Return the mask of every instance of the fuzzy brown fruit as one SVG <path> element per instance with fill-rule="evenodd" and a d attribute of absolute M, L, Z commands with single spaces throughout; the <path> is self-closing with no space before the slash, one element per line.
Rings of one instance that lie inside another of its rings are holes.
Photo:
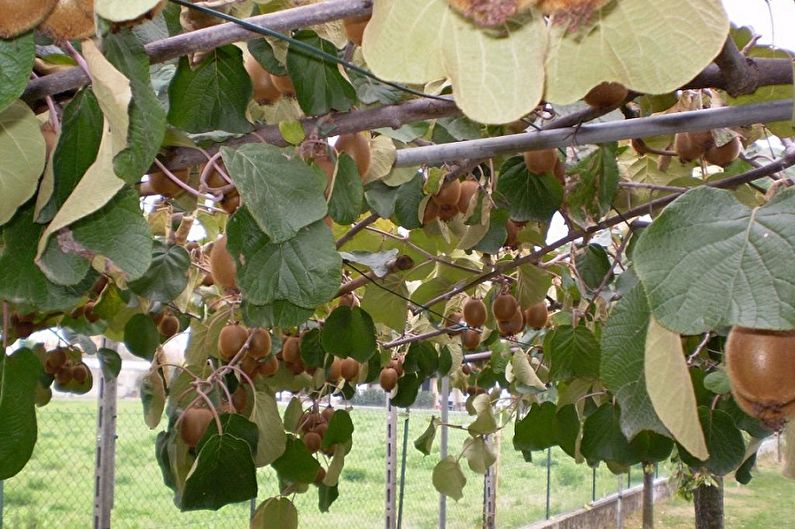
<path fill-rule="evenodd" d="M 320 449 L 322 440 L 319 434 L 312 432 L 308 432 L 303 436 L 303 441 L 306 447 L 310 453 L 316 453 Z"/>
<path fill-rule="evenodd" d="M 238 388 L 234 391 L 232 395 L 232 399 L 231 403 L 235 411 L 239 413 L 245 408 L 248 401 L 248 396 L 246 391 L 243 386 L 238 386 Z"/>
<path fill-rule="evenodd" d="M 93 0 L 58 0 L 57 4 L 46 19 L 39 25 L 38 30 L 44 33 L 55 40 L 64 40 L 83 39 L 93 36 L 95 32 Z"/>
<path fill-rule="evenodd" d="M 61 348 L 57 348 L 48 352 L 45 359 L 44 368 L 45 373 L 53 375 L 58 372 L 67 362 L 67 357 L 65 351 Z"/>
<path fill-rule="evenodd" d="M 603 82 L 593 88 L 585 95 L 584 100 L 589 106 L 600 108 L 604 108 L 616 106 L 626 99 L 628 92 L 627 88 L 620 83 L 612 82 Z"/>
<path fill-rule="evenodd" d="M 174 197 L 185 191 L 182 188 L 170 178 L 161 172 L 154 172 L 149 175 L 149 184 L 156 193 L 165 197 Z M 179 180 L 185 182 L 187 179 L 189 172 L 187 168 L 173 173 Z"/>
<path fill-rule="evenodd" d="M 521 230 L 521 226 L 512 220 L 508 219 L 505 226 L 507 234 L 506 239 L 503 245 L 504 247 L 512 249 L 517 249 L 519 242 L 518 235 Z"/>
<path fill-rule="evenodd" d="M 259 359 L 264 357 L 270 353 L 272 343 L 270 334 L 266 329 L 258 328 L 253 331 L 253 335 L 249 347 L 248 353 L 251 357 Z"/>
<path fill-rule="evenodd" d="M 536 174 L 543 174 L 553 171 L 558 160 L 556 150 L 554 149 L 544 149 L 546 150 L 526 151 L 523 156 L 527 170 L 531 173 Z"/>
<path fill-rule="evenodd" d="M 230 215 L 234 213 L 240 206 L 241 201 L 239 194 L 236 190 L 232 190 L 225 193 L 219 204 L 224 211 Z"/>
<path fill-rule="evenodd" d="M 244 53 L 244 66 L 252 82 L 252 90 L 253 99 L 259 104 L 269 104 L 274 102 L 280 98 L 282 94 L 275 86 L 269 72 L 267 72 L 251 53 Z"/>
<path fill-rule="evenodd" d="M 397 373 L 399 377 L 403 376 L 404 372 L 401 358 L 393 358 L 388 362 L 386 367 L 394 369 Z"/>
<path fill-rule="evenodd" d="M 382 388 L 385 392 L 390 392 L 397 386 L 398 375 L 396 370 L 388 367 L 381 370 L 379 377 L 379 383 Z"/>
<path fill-rule="evenodd" d="M 342 364 L 343 360 L 337 357 L 335 357 L 329 369 L 327 381 L 336 384 L 342 376 Z"/>
<path fill-rule="evenodd" d="M 714 146 L 714 139 L 710 131 L 679 133 L 675 135 L 674 146 L 675 151 L 682 162 L 690 162 L 704 156 L 707 150 Z"/>
<path fill-rule="evenodd" d="M 87 380 L 90 375 L 90 371 L 87 365 L 81 362 L 75 365 L 71 369 L 71 378 L 79 384 L 83 384 Z"/>
<path fill-rule="evenodd" d="M 326 470 L 321 466 L 319 466 L 313 482 L 316 485 L 321 485 L 326 476 Z"/>
<path fill-rule="evenodd" d="M 258 374 L 265 376 L 270 376 L 274 374 L 278 371 L 279 365 L 279 361 L 275 356 L 271 355 L 272 356 L 267 357 L 264 362 L 260 363 L 258 367 Z"/>
<path fill-rule="evenodd" d="M 248 336 L 248 330 L 243 326 L 236 324 L 231 324 L 224 327 L 219 334 L 218 343 L 218 350 L 221 358 L 227 361 L 231 360 L 241 349 L 244 346 Z"/>
<path fill-rule="evenodd" d="M 752 329 L 743 327 L 733 327 L 726 341 L 725 354 L 725 361 L 733 395 L 740 408 L 750 415 L 759 419 L 772 429 L 780 429 L 786 420 L 795 414 L 795 335 L 795 331 L 776 331 Z"/>
<path fill-rule="evenodd" d="M 289 336 L 284 339 L 282 347 L 282 357 L 285 362 L 293 363 L 297 363 L 301 361 L 300 350 L 300 338 L 293 336 Z"/>
<path fill-rule="evenodd" d="M 469 350 L 473 350 L 477 348 L 480 344 L 481 340 L 481 332 L 473 329 L 468 329 L 461 334 L 461 340 L 462 344 L 465 348 Z"/>
<path fill-rule="evenodd" d="M 351 382 L 357 379 L 359 375 L 360 368 L 360 364 L 355 359 L 351 358 L 346 358 L 342 360 L 341 369 L 341 375 L 346 381 Z"/>
<path fill-rule="evenodd" d="M 466 180 L 460 184 L 460 193 L 457 207 L 460 213 L 464 214 L 468 213 L 472 199 L 476 194 L 479 187 L 478 181 L 470 180 Z"/>
<path fill-rule="evenodd" d="M 346 153 L 354 160 L 361 179 L 364 180 L 370 166 L 371 160 L 370 142 L 366 132 L 357 132 L 356 133 L 344 134 L 340 135 L 335 144 L 335 149 L 340 153 Z"/>
<path fill-rule="evenodd" d="M 438 218 L 439 212 L 439 208 L 437 204 L 431 198 L 426 204 L 425 209 L 423 213 L 422 222 L 423 225 L 427 224 Z"/>
<path fill-rule="evenodd" d="M 461 185 L 460 180 L 454 179 L 444 183 L 436 194 L 432 196 L 432 200 L 439 206 L 455 206 L 456 213 L 458 209 L 458 203 L 461 192 Z"/>
<path fill-rule="evenodd" d="M 481 299 L 473 298 L 469 298 L 465 303 L 463 307 L 463 317 L 467 324 L 472 327 L 481 327 L 486 322 L 487 316 L 487 311 L 485 303 Z"/>
<path fill-rule="evenodd" d="M 194 448 L 200 441 L 207 429 L 210 423 L 213 419 L 213 415 L 211 411 L 205 408 L 190 408 L 183 413 L 180 425 L 180 435 L 182 439 L 189 447 Z"/>
<path fill-rule="evenodd" d="M 492 303 L 492 312 L 496 320 L 501 321 L 508 321 L 512 319 L 518 308 L 518 303 L 515 297 L 507 292 L 496 296 Z"/>
<path fill-rule="evenodd" d="M 521 332 L 524 327 L 524 316 L 521 310 L 518 307 L 509 320 L 504 320 L 498 321 L 498 331 L 504 336 L 512 336 Z"/>
<path fill-rule="evenodd" d="M 225 235 L 214 243 L 210 256 L 210 269 L 214 283 L 218 285 L 223 289 L 231 289 L 236 288 L 236 266 L 232 257 L 227 248 L 227 239 Z"/>
<path fill-rule="evenodd" d="M 326 422 L 330 421 L 333 414 L 334 414 L 335 410 L 332 406 L 328 405 L 330 406 L 325 407 L 321 413 L 321 415 L 322 419 Z"/>
<path fill-rule="evenodd" d="M 285 96 L 295 96 L 295 88 L 292 81 L 290 77 L 286 75 L 284 76 L 278 76 L 271 74 L 270 75 L 272 83 L 281 94 Z"/>
<path fill-rule="evenodd" d="M 348 292 L 341 296 L 340 295 L 338 306 L 347 306 L 352 308 L 360 306 L 360 303 L 356 295 L 352 292 Z"/>
<path fill-rule="evenodd" d="M 708 163 L 724 167 L 732 163 L 739 156 L 742 151 L 742 143 L 738 137 L 735 137 L 727 143 L 719 147 L 715 145 L 712 146 L 707 149 L 704 154 L 704 158 Z"/>
<path fill-rule="evenodd" d="M 0 0 L 0 38 L 9 39 L 29 30 L 43 21 L 51 12 L 57 4 L 57 0 L 31 0 L 24 2 L 17 0 Z"/>
<path fill-rule="evenodd" d="M 459 212 L 457 205 L 444 204 L 439 206 L 439 211 L 438 215 L 440 220 L 444 221 L 448 221 L 455 217 Z"/>
<path fill-rule="evenodd" d="M 363 40 L 363 34 L 368 23 L 372 15 L 363 15 L 361 16 L 351 17 L 343 19 L 344 29 L 349 41 L 361 47 Z"/>
<path fill-rule="evenodd" d="M 528 307 L 524 312 L 524 316 L 526 325 L 534 329 L 540 329 L 544 327 L 548 319 L 548 310 L 545 302 L 541 301 Z"/>
<path fill-rule="evenodd" d="M 170 338 L 179 332 L 180 328 L 179 320 L 173 315 L 170 314 L 163 317 L 158 324 L 158 330 L 160 334 L 166 338 Z"/>

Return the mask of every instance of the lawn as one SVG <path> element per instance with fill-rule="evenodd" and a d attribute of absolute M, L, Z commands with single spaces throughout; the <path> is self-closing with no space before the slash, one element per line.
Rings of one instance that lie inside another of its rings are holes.
<path fill-rule="evenodd" d="M 20 474 L 5 483 L 4 528 L 9 529 L 84 529 L 92 525 L 96 422 L 94 401 L 61 399 L 39 410 L 39 440 L 30 463 Z M 143 424 L 139 401 L 125 400 L 118 404 L 115 501 L 112 527 L 121 529 L 200 528 L 247 528 L 249 503 L 228 506 L 217 512 L 180 513 L 171 501 L 171 491 L 165 487 L 153 454 L 156 431 L 151 431 Z M 385 469 L 385 411 L 375 408 L 357 408 L 351 413 L 355 423 L 354 450 L 347 460 L 340 484 L 340 497 L 326 515 L 318 512 L 316 491 L 297 497 L 301 527 L 322 527 L 371 528 L 383 525 Z M 534 461 L 527 464 L 511 446 L 512 427 L 508 427 L 502 437 L 499 465 L 497 526 L 508 529 L 525 525 L 545 517 L 547 457 L 545 452 L 534 453 Z M 402 529 L 434 528 L 438 523 L 438 495 L 431 484 L 431 472 L 438 459 L 438 451 L 427 458 L 413 448 L 413 441 L 426 427 L 432 412 L 416 409 L 409 416 L 409 441 L 406 460 Z M 577 465 L 563 454 L 553 450 L 551 469 L 551 514 L 563 512 L 588 504 L 592 493 L 592 470 L 584 465 Z M 448 501 L 447 517 L 449 529 L 465 529 L 481 527 L 483 478 L 465 468 L 467 480 L 463 499 L 458 502 Z M 616 491 L 618 486 L 626 486 L 627 475 L 617 479 L 602 466 L 596 473 L 596 496 L 600 497 Z M 260 469 L 259 500 L 275 494 L 275 475 L 271 469 Z M 450 430 L 450 453 L 458 453 L 466 434 L 458 430 Z M 451 413 L 451 422 L 465 424 L 471 419 L 462 413 Z M 403 428 L 407 415 L 402 413 L 399 417 L 398 439 L 402 442 Z M 640 472 L 636 470 L 631 475 L 633 486 L 640 482 Z"/>

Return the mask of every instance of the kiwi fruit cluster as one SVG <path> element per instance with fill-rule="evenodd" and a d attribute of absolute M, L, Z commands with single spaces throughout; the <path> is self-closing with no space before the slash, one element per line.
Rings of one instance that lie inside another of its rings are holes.
<path fill-rule="evenodd" d="M 320 411 L 314 406 L 304 412 L 298 424 L 298 431 L 300 432 L 301 438 L 308 451 L 313 454 L 321 450 L 322 442 L 325 435 L 328 429 L 328 424 L 336 410 L 330 405 Z M 335 446 L 333 445 L 324 450 L 325 455 L 333 455 Z"/>
<path fill-rule="evenodd" d="M 327 371 L 327 383 L 336 384 L 342 379 L 349 383 L 354 383 L 358 380 L 361 370 L 361 365 L 358 361 L 351 357 L 343 358 L 335 357 Z"/>
<path fill-rule="evenodd" d="M 707 163 L 724 167 L 728 165 L 738 158 L 743 149 L 742 141 L 736 136 L 726 143 L 718 146 L 711 131 L 703 131 L 699 132 L 692 132 L 676 133 L 674 141 L 674 149 L 681 161 L 685 163 L 703 158 Z"/>
<path fill-rule="evenodd" d="M 44 360 L 44 371 L 47 375 L 51 376 L 57 390 L 77 394 L 86 394 L 93 385 L 93 377 L 89 368 L 82 360 L 82 354 L 78 349 L 59 347 L 46 353 Z"/>
<path fill-rule="evenodd" d="M 270 73 L 258 62 L 254 56 L 247 52 L 244 55 L 244 66 L 252 82 L 253 96 L 254 100 L 259 104 L 272 104 L 282 97 L 282 93 L 276 86 Z"/>
<path fill-rule="evenodd" d="M 462 181 L 456 179 L 452 179 L 443 183 L 438 192 L 433 195 L 427 203 L 424 212 L 422 222 L 426 224 L 438 218 L 442 221 L 446 222 L 452 219 L 460 213 L 466 215 L 470 210 L 473 197 L 474 198 L 480 185 L 474 180 L 469 179 Z"/>
<path fill-rule="evenodd" d="M 217 348 L 218 354 L 221 360 L 228 362 L 237 356 L 244 348 L 248 341 L 248 345 L 243 354 L 239 366 L 249 377 L 273 375 L 279 368 L 278 358 L 272 352 L 272 339 L 268 330 L 263 328 L 250 329 L 236 322 L 224 326 L 219 333 Z"/>
<path fill-rule="evenodd" d="M 512 336 L 517 334 L 527 327 L 535 329 L 543 328 L 547 324 L 548 314 L 546 303 L 542 301 L 527 307 L 523 309 L 516 298 L 508 292 L 503 292 L 494 297 L 491 307 L 491 313 L 494 318 L 498 332 L 503 336 Z M 460 334 L 462 344 L 466 350 L 474 350 L 480 345 L 482 334 L 482 329 L 488 318 L 487 308 L 483 300 L 476 298 L 468 298 L 463 306 L 463 318 L 469 328 Z"/>
<path fill-rule="evenodd" d="M 725 345 L 725 362 L 733 396 L 739 407 L 748 414 L 758 419 L 771 429 L 780 430 L 788 419 L 795 416 L 795 359 L 795 330 L 786 331 L 762 330 L 736 326 L 731 329 Z"/>
<path fill-rule="evenodd" d="M 94 0 L 59 0 L 46 19 L 38 26 L 38 30 L 57 41 L 72 40 L 79 40 L 91 37 L 95 34 L 94 15 Z"/>
<path fill-rule="evenodd" d="M 349 41 L 357 46 L 361 46 L 363 41 L 363 34 L 368 23 L 372 15 L 360 15 L 362 16 L 350 17 L 343 19 L 344 30 Z"/>
<path fill-rule="evenodd" d="M 392 358 L 380 372 L 379 377 L 379 383 L 381 387 L 385 392 L 389 393 L 397 386 L 398 380 L 404 373 L 402 358 Z"/>

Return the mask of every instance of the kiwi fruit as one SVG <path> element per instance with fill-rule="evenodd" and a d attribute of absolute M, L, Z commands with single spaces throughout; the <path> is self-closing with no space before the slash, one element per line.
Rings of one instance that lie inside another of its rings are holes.
<path fill-rule="evenodd" d="M 704 154 L 704 158 L 708 163 L 724 167 L 732 163 L 739 156 L 742 151 L 742 143 L 738 137 L 735 137 L 725 144 L 720 146 L 713 145 L 706 150 Z"/>
<path fill-rule="evenodd" d="M 398 374 L 399 377 L 403 376 L 404 372 L 403 366 L 402 359 L 398 358 L 393 358 L 387 363 L 386 367 L 394 369 Z"/>
<path fill-rule="evenodd" d="M 59 371 L 67 362 L 67 357 L 65 352 L 61 347 L 49 351 L 46 355 L 44 365 L 44 371 L 48 374 L 53 375 Z"/>
<path fill-rule="evenodd" d="M 352 308 L 361 305 L 356 295 L 352 292 L 348 292 L 340 296 L 338 306 L 347 306 Z"/>
<path fill-rule="evenodd" d="M 518 303 L 515 297 L 509 293 L 501 293 L 495 297 L 492 303 L 492 312 L 496 320 L 501 321 L 508 321 L 512 319 L 518 308 Z"/>
<path fill-rule="evenodd" d="M 351 382 L 357 379 L 359 375 L 360 368 L 360 364 L 354 359 L 349 357 L 342 360 L 341 369 L 341 375 L 346 381 Z"/>
<path fill-rule="evenodd" d="M 232 394 L 232 398 L 231 402 L 236 412 L 240 412 L 245 409 L 246 405 L 248 401 L 248 395 L 244 387 L 241 384 Z"/>
<path fill-rule="evenodd" d="M 705 155 L 708 149 L 714 146 L 714 140 L 711 131 L 676 133 L 674 141 L 674 149 L 681 161 L 684 163 L 693 161 Z"/>
<path fill-rule="evenodd" d="M 381 370 L 379 377 L 379 383 L 382 388 L 385 392 L 391 392 L 395 388 L 397 384 L 398 376 L 397 371 L 392 368 L 387 367 Z"/>
<path fill-rule="evenodd" d="M 544 174 L 553 171 L 558 160 L 556 149 L 543 149 L 545 150 L 528 151 L 524 152 L 523 156 L 527 170 L 531 173 L 536 174 Z"/>
<path fill-rule="evenodd" d="M 332 406 L 328 405 L 330 406 L 325 407 L 321 413 L 321 418 L 327 422 L 330 421 L 333 414 L 334 414 L 335 410 Z"/>
<path fill-rule="evenodd" d="M 289 336 L 284 339 L 282 346 L 282 357 L 284 361 L 293 364 L 297 363 L 301 361 L 300 350 L 300 339 L 295 336 Z"/>
<path fill-rule="evenodd" d="M 480 327 L 487 321 L 487 311 L 485 303 L 480 299 L 474 298 L 470 298 L 464 303 L 463 310 L 463 317 L 467 324 L 472 327 Z"/>
<path fill-rule="evenodd" d="M 340 135 L 335 144 L 336 151 L 340 153 L 346 153 L 355 161 L 360 177 L 363 181 L 370 167 L 371 159 L 370 142 L 366 132 L 361 131 L 353 133 Z"/>
<path fill-rule="evenodd" d="M 7 39 L 12 38 L 33 28 L 43 21 L 52 11 L 58 2 L 57 0 L 28 0 L 23 2 L 18 0 L 0 0 L 0 38 Z"/>
<path fill-rule="evenodd" d="M 245 354 L 239 365 L 243 372 L 250 377 L 254 377 L 257 372 L 258 372 L 259 364 L 256 358 L 251 357 L 249 354 Z"/>
<path fill-rule="evenodd" d="M 501 335 L 506 336 L 512 336 L 518 334 L 524 327 L 524 316 L 522 311 L 517 307 L 510 319 L 498 321 L 498 329 Z"/>
<path fill-rule="evenodd" d="M 507 232 L 506 240 L 503 245 L 504 247 L 512 249 L 516 249 L 518 246 L 518 234 L 522 228 L 517 223 L 509 219 L 506 223 L 505 227 Z"/>
<path fill-rule="evenodd" d="M 461 334 L 461 340 L 462 344 L 465 348 L 469 350 L 473 350 L 477 348 L 480 344 L 481 340 L 481 332 L 473 329 L 468 329 Z"/>
<path fill-rule="evenodd" d="M 548 318 L 548 310 L 545 302 L 541 301 L 526 308 L 524 312 L 524 316 L 526 325 L 534 329 L 541 329 L 546 325 Z"/>
<path fill-rule="evenodd" d="M 54 378 L 56 383 L 60 386 L 64 386 L 68 384 L 72 381 L 72 370 L 68 365 L 64 365 L 62 368 L 57 371 Z"/>
<path fill-rule="evenodd" d="M 259 104 L 269 104 L 274 102 L 280 98 L 282 94 L 275 86 L 269 72 L 267 72 L 251 53 L 244 52 L 244 66 L 251 80 L 254 100 Z"/>
<path fill-rule="evenodd" d="M 258 328 L 253 331 L 252 338 L 249 345 L 249 350 L 248 352 L 251 357 L 259 359 L 267 356 L 270 352 L 272 343 L 270 334 L 266 329 Z"/>
<path fill-rule="evenodd" d="M 158 324 L 158 330 L 160 334 L 166 338 L 170 338 L 179 332 L 180 328 L 180 324 L 178 319 L 174 315 L 168 314 L 162 318 Z"/>
<path fill-rule="evenodd" d="M 795 414 L 795 334 L 795 330 L 787 331 L 764 330 L 741 327 L 733 327 L 728 336 L 725 347 L 725 360 L 732 393 L 739 407 L 748 414 L 760 420 L 770 428 L 780 429 L 786 420 Z"/>
<path fill-rule="evenodd" d="M 207 14 L 203 13 L 197 10 L 182 6 L 180 13 L 180 24 L 185 31 L 188 32 L 194 31 L 215 25 L 220 24 L 223 19 Z M 222 6 L 219 10 L 226 11 Z"/>
<path fill-rule="evenodd" d="M 231 190 L 224 195 L 219 204 L 224 211 L 230 215 L 234 213 L 240 206 L 240 198 L 239 193 L 235 190 Z"/>
<path fill-rule="evenodd" d="M 154 172 L 149 174 L 149 184 L 154 192 L 165 197 L 173 197 L 185 192 L 182 188 L 170 178 L 161 172 Z M 188 179 L 189 169 L 184 169 L 173 172 L 174 176 L 184 183 Z"/>
<path fill-rule="evenodd" d="M 583 99 L 589 106 L 600 108 L 607 108 L 616 106 L 625 100 L 628 94 L 627 88 L 620 83 L 612 82 L 603 82 L 590 90 Z"/>
<path fill-rule="evenodd" d="M 261 362 L 258 366 L 258 374 L 266 377 L 275 374 L 278 370 L 279 366 L 279 362 L 277 358 L 273 355 L 266 357 L 265 362 Z"/>
<path fill-rule="evenodd" d="M 236 282 L 236 267 L 233 259 L 227 248 L 227 239 L 225 235 L 214 243 L 210 256 L 210 269 L 214 283 L 224 289 L 233 289 L 237 287 Z"/>
<path fill-rule="evenodd" d="M 83 384 L 87 380 L 90 375 L 90 371 L 87 365 L 81 362 L 71 367 L 71 378 L 79 384 Z"/>
<path fill-rule="evenodd" d="M 284 76 L 278 76 L 271 74 L 270 75 L 272 83 L 281 94 L 285 96 L 295 96 L 295 88 L 292 81 L 290 77 L 286 75 Z"/>
<path fill-rule="evenodd" d="M 363 33 L 372 15 L 360 15 L 362 16 L 350 17 L 343 19 L 343 23 L 345 32 L 349 41 L 361 47 L 363 40 Z"/>
<path fill-rule="evenodd" d="M 95 306 L 95 301 L 88 301 L 83 308 L 83 315 L 86 319 L 88 321 L 92 323 L 99 321 L 100 317 L 99 315 L 95 314 L 94 310 Z"/>
<path fill-rule="evenodd" d="M 557 181 L 565 188 L 566 186 L 566 182 L 565 178 L 566 172 L 565 163 L 558 159 L 553 170 L 553 174 Z"/>
<path fill-rule="evenodd" d="M 478 181 L 470 180 L 466 180 L 460 184 L 460 193 L 457 207 L 460 213 L 464 214 L 468 213 L 472 199 L 476 194 L 479 187 Z"/>
<path fill-rule="evenodd" d="M 180 423 L 180 436 L 185 443 L 191 448 L 195 448 L 205 433 L 210 423 L 213 419 L 213 413 L 209 410 L 205 408 L 190 408 L 183 413 Z"/>
<path fill-rule="evenodd" d="M 316 485 L 321 485 L 326 476 L 326 470 L 321 466 L 319 466 L 314 479 L 313 482 Z"/>
<path fill-rule="evenodd" d="M 422 224 L 425 225 L 429 223 L 438 218 L 439 212 L 439 208 L 437 204 L 432 200 L 428 200 L 423 215 L 422 220 Z"/>
<path fill-rule="evenodd" d="M 450 220 L 456 216 L 459 212 L 457 205 L 444 204 L 439 206 L 439 211 L 438 215 L 439 219 L 446 222 Z"/>
<path fill-rule="evenodd" d="M 57 41 L 70 40 L 81 40 L 93 36 L 95 32 L 94 19 L 94 0 L 58 0 L 57 4 L 44 21 L 38 26 L 38 30 Z"/>
<path fill-rule="evenodd" d="M 458 213 L 458 203 L 461 192 L 461 184 L 459 180 L 454 179 L 444 183 L 436 194 L 432 196 L 432 200 L 440 206 L 455 206 L 455 212 Z"/>
<path fill-rule="evenodd" d="M 230 324 L 222 328 L 218 340 L 218 350 L 222 359 L 228 361 L 235 357 L 245 344 L 248 337 L 248 330 L 244 327 L 238 324 Z"/>
<path fill-rule="evenodd" d="M 336 384 L 342 376 L 342 364 L 343 360 L 341 358 L 335 357 L 332 362 L 331 366 L 329 368 L 327 381 Z"/>
<path fill-rule="evenodd" d="M 314 432 L 307 432 L 303 437 L 303 441 L 306 447 L 310 453 L 316 453 L 320 449 L 322 440 L 320 435 Z"/>

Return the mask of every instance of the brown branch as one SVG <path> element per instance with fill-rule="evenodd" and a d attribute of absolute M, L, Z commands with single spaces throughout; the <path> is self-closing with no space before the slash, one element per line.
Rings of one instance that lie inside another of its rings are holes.
<path fill-rule="evenodd" d="M 356 224 L 336 241 L 336 248 L 339 249 L 346 243 L 352 239 L 355 235 L 380 218 L 376 213 L 371 213 L 369 216 L 363 219 Z"/>
<path fill-rule="evenodd" d="M 665 206 L 680 196 L 681 192 L 656 199 L 618 215 L 613 216 L 585 229 L 573 232 L 549 245 L 527 255 L 497 265 L 494 270 L 483 274 L 474 279 L 426 302 L 426 306 L 432 306 L 439 302 L 446 301 L 458 294 L 525 264 L 537 264 L 543 256 L 583 237 L 591 235 L 604 229 L 612 227 L 626 221 L 631 218 L 652 213 L 654 210 Z M 795 147 L 789 147 L 781 158 L 771 163 L 738 175 L 705 184 L 710 187 L 723 188 L 730 188 L 757 180 L 783 170 L 795 164 Z"/>
<path fill-rule="evenodd" d="M 342 285 L 334 297 L 337 298 L 353 291 L 370 282 L 377 284 L 375 279 L 379 279 L 385 276 L 378 277 L 373 271 L 369 271 Z M 414 267 L 414 262 L 408 255 L 401 255 L 388 264 L 387 269 L 387 275 L 396 272 L 405 271 Z"/>
<path fill-rule="evenodd" d="M 726 41 L 721 51 L 714 60 L 715 63 L 719 68 L 725 80 L 725 84 L 724 88 L 730 96 L 735 97 L 744 94 L 749 94 L 757 91 L 759 80 L 759 70 L 757 65 L 753 59 L 745 57 L 737 48 L 731 36 L 729 36 Z"/>
<path fill-rule="evenodd" d="M 382 344 L 381 347 L 385 349 L 394 348 L 403 345 L 409 344 L 445 334 L 458 334 L 466 330 L 467 326 L 458 325 L 457 325 L 435 330 L 420 334 L 402 338 Z"/>

